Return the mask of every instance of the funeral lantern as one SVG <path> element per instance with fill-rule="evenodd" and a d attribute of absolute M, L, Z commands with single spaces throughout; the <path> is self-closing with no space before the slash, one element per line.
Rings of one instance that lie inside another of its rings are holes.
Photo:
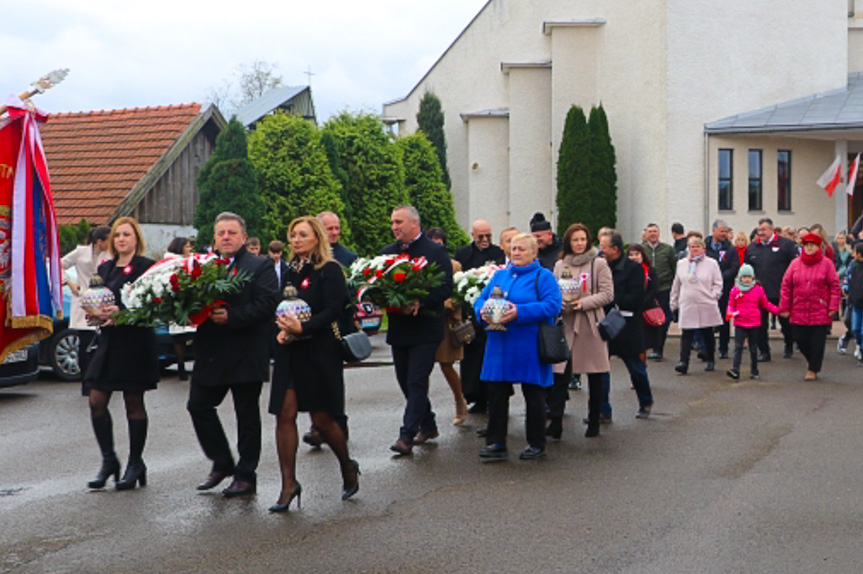
<path fill-rule="evenodd" d="M 296 289 L 293 285 L 289 284 L 283 291 L 284 299 L 279 304 L 276 310 L 276 317 L 277 319 L 283 316 L 290 316 L 294 317 L 301 323 L 309 320 L 312 316 L 312 312 L 311 308 L 306 301 L 298 297 L 298 293 Z M 296 336 L 290 334 L 289 339 L 296 339 Z"/>
<path fill-rule="evenodd" d="M 506 327 L 501 323 L 502 316 L 511 308 L 512 304 L 504 298 L 500 286 L 495 286 L 492 291 L 490 298 L 484 304 L 481 310 L 481 318 L 487 322 L 486 330 L 491 331 L 507 331 Z"/>
<path fill-rule="evenodd" d="M 81 296 L 81 307 L 88 316 L 87 321 L 89 325 L 94 326 L 100 325 L 101 321 L 92 315 L 100 311 L 104 308 L 115 304 L 115 297 L 113 292 L 105 286 L 101 277 L 97 275 L 92 277 L 88 289 L 85 290 Z"/>
<path fill-rule="evenodd" d="M 564 268 L 561 277 L 558 281 L 558 285 L 561 293 L 563 302 L 569 304 L 576 300 L 578 297 L 581 289 L 579 281 L 573 278 L 572 274 L 569 268 Z"/>

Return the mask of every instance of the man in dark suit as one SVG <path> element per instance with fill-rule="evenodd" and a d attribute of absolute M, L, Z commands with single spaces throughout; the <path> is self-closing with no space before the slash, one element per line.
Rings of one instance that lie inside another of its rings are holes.
<path fill-rule="evenodd" d="M 471 311 L 470 316 L 474 323 L 474 328 L 476 335 L 472 342 L 464 346 L 464 355 L 460 365 L 460 372 L 465 400 L 473 405 L 468 412 L 475 413 L 485 413 L 487 409 L 487 393 L 484 385 L 480 380 L 486 341 L 485 331 L 473 316 Z M 472 228 L 472 241 L 469 245 L 459 248 L 455 253 L 454 259 L 462 265 L 462 270 L 466 271 L 490 264 L 504 265 L 506 257 L 502 249 L 492 243 L 492 230 L 490 224 L 486 221 L 481 219 L 474 222 Z"/>
<path fill-rule="evenodd" d="M 400 387 L 407 400 L 398 440 L 391 446 L 391 450 L 401 455 L 411 454 L 413 445 L 423 443 L 438 436 L 437 426 L 428 396 L 429 377 L 434 366 L 436 351 L 444 336 L 445 321 L 444 312 L 444 301 L 452 295 L 452 264 L 446 249 L 421 233 L 420 216 L 413 206 L 399 206 L 391 213 L 391 227 L 396 241 L 383 249 L 383 254 L 397 254 L 406 253 L 412 258 L 425 257 L 429 264 L 435 264 L 444 275 L 441 285 L 432 289 L 425 297 L 408 305 L 402 312 L 390 314 L 387 341 L 391 346 L 396 376 Z"/>
<path fill-rule="evenodd" d="M 344 267 L 349 267 L 358 257 L 358 255 L 345 247 L 340 242 L 340 237 L 341 233 L 340 220 L 337 214 L 329 211 L 325 211 L 318 214 L 316 217 L 322 224 L 328 237 L 332 252 L 333 258 Z"/>
<path fill-rule="evenodd" d="M 230 269 L 248 274 L 250 278 L 239 293 L 227 298 L 227 307 L 214 310 L 209 319 L 198 327 L 195 338 L 196 358 L 187 406 L 199 441 L 206 456 L 213 461 L 212 469 L 206 480 L 198 486 L 198 491 L 211 489 L 233 474 L 234 482 L 222 493 L 227 497 L 252 494 L 256 491 L 256 471 L 261 451 L 261 427 L 259 399 L 263 381 L 269 379 L 268 349 L 272 323 L 278 299 L 278 282 L 272 259 L 249 254 L 244 245 L 247 238 L 244 220 L 238 215 L 224 211 L 215 220 L 214 245 L 222 257 L 229 260 Z M 216 410 L 230 390 L 237 418 L 239 459 L 236 465 Z"/>
<path fill-rule="evenodd" d="M 775 305 L 779 305 L 782 279 L 789 265 L 798 255 L 798 249 L 795 243 L 779 234 L 774 228 L 771 218 L 761 218 L 757 226 L 757 238 L 747 246 L 744 260 L 753 267 L 757 279 L 762 286 L 769 301 Z M 767 362 L 771 360 L 771 351 L 769 345 L 769 313 L 762 309 L 762 323 L 758 344 L 760 352 L 758 362 Z M 789 319 L 780 316 L 779 320 L 784 340 L 784 358 L 790 358 L 793 354 L 793 337 Z"/>
<path fill-rule="evenodd" d="M 724 322 L 719 328 L 719 358 L 724 359 L 728 358 L 730 335 L 730 323 L 725 316 L 730 292 L 733 287 L 740 264 L 736 249 L 727 238 L 728 234 L 728 226 L 724 220 L 718 219 L 712 224 L 712 235 L 706 240 L 706 255 L 716 260 L 719 264 L 723 279 L 723 294 L 718 304 Z"/>
<path fill-rule="evenodd" d="M 622 237 L 618 232 L 613 231 L 600 237 L 600 250 L 611 268 L 614 287 L 614 301 L 605 307 L 606 315 L 616 306 L 626 319 L 626 324 L 621 333 L 609 343 L 609 354 L 619 356 L 626 366 L 639 401 L 639 417 L 644 418 L 649 415 L 653 402 L 646 365 L 641 356 L 645 349 L 645 344 L 641 314 L 644 295 L 644 273 L 642 267 L 625 256 Z M 603 403 L 600 410 L 600 422 L 610 422 L 612 418 L 612 409 L 608 398 L 610 389 L 610 374 L 606 373 L 603 379 Z"/>
<path fill-rule="evenodd" d="M 287 283 L 288 266 L 284 259 L 284 242 L 277 240 L 272 240 L 268 246 L 268 257 L 273 260 L 274 268 L 277 277 L 278 291 L 279 297 L 282 297 L 284 289 Z M 275 356 L 276 344 L 276 337 L 278 330 L 274 321 L 271 326 L 271 334 L 269 344 L 269 355 L 271 362 Z"/>

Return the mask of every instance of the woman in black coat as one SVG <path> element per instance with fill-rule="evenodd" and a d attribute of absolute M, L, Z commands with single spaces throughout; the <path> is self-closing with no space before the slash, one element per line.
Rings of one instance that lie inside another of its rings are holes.
<path fill-rule="evenodd" d="M 298 296 L 311 307 L 311 318 L 302 322 L 293 316 L 280 316 L 277 323 L 280 328 L 272 382 L 269 412 L 277 416 L 276 441 L 282 477 L 282 489 L 278 500 L 269 510 L 273 512 L 285 512 L 295 497 L 299 508 L 302 488 L 296 477 L 296 456 L 298 441 L 296 418 L 298 410 L 311 413 L 312 422 L 338 459 L 343 480 L 342 500 L 349 498 L 358 492 L 359 464 L 350 458 L 344 432 L 333 418 L 344 414 L 344 389 L 343 364 L 337 322 L 347 302 L 347 292 L 342 268 L 331 256 L 330 244 L 321 223 L 314 217 L 304 216 L 291 221 L 288 232 L 291 250 L 287 281 L 296 288 Z"/>
<path fill-rule="evenodd" d="M 656 270 L 653 266 L 649 255 L 641 244 L 633 244 L 629 246 L 627 253 L 628 258 L 641 265 L 644 272 L 645 282 L 645 289 L 642 308 L 643 311 L 654 308 L 659 306 L 657 299 L 658 289 L 658 275 Z M 644 322 L 644 339 L 646 348 L 656 348 L 661 343 L 662 331 L 662 326 L 652 326 Z"/>
<path fill-rule="evenodd" d="M 144 402 L 144 392 L 155 389 L 159 378 L 155 330 L 151 328 L 112 324 L 111 315 L 123 307 L 120 294 L 121 287 L 136 280 L 155 262 L 141 255 L 144 251 L 144 239 L 135 218 L 123 217 L 114 222 L 111 231 L 110 251 L 114 258 L 99 265 L 97 272 L 106 287 L 113 292 L 116 304 L 102 308 L 91 316 L 101 322 L 100 339 L 83 379 L 84 393 L 88 395 L 93 428 L 103 457 L 102 467 L 96 477 L 87 484 L 91 489 L 103 488 L 108 478 L 114 474 L 117 490 L 134 489 L 137 483 L 146 486 L 146 466 L 141 458 L 147 435 L 148 420 Z M 122 391 L 126 408 L 130 445 L 129 459 L 123 478 L 119 480 L 120 463 L 114 450 L 112 422 L 108 406 L 113 391 Z"/>

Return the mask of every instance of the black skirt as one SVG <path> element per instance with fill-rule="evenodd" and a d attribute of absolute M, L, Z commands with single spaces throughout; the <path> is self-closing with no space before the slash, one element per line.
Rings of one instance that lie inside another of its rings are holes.
<path fill-rule="evenodd" d="M 344 415 L 344 382 L 340 343 L 332 334 L 322 333 L 310 339 L 295 341 L 287 345 L 277 345 L 272 378 L 269 412 L 275 416 L 281 413 L 287 390 L 293 389 L 297 397 L 298 412 L 327 412 L 333 416 Z"/>
<path fill-rule="evenodd" d="M 156 389 L 159 378 L 158 358 L 155 331 L 151 328 L 128 326 L 115 326 L 102 329 L 99 338 L 99 343 L 89 360 L 86 373 L 83 378 L 83 390 L 86 396 L 91 388 L 107 392 L 120 391 L 146 391 Z"/>

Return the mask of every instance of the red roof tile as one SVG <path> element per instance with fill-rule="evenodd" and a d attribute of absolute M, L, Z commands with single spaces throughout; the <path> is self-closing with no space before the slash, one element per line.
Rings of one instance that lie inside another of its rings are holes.
<path fill-rule="evenodd" d="M 59 224 L 77 223 L 82 217 L 94 224 L 106 224 L 122 201 L 149 169 L 171 146 L 201 111 L 201 103 L 87 112 L 51 114 L 40 130 L 46 153 L 57 215 Z"/>

